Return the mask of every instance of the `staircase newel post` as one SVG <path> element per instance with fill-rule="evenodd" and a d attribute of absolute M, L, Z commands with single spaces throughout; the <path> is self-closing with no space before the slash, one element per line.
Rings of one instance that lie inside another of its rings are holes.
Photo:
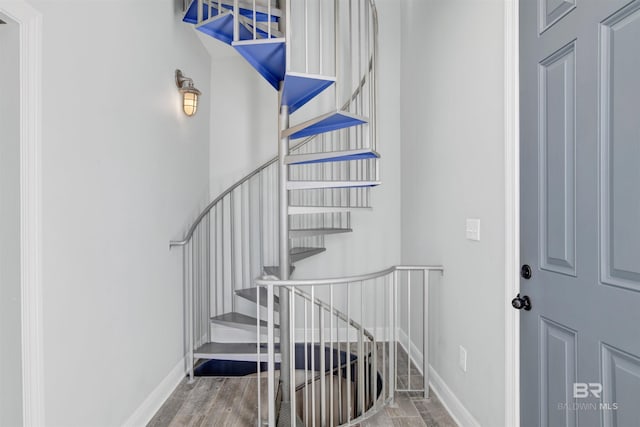
<path fill-rule="evenodd" d="M 280 107 L 279 116 L 279 158 L 278 162 L 279 166 L 279 242 L 280 280 L 289 280 L 290 263 L 289 218 L 288 212 L 289 198 L 287 187 L 288 177 L 288 167 L 284 160 L 289 153 L 289 137 L 282 137 L 282 131 L 289 127 L 289 113 L 288 106 L 281 105 L 282 81 L 279 92 L 279 103 Z M 288 409 L 287 405 L 290 401 L 290 367 L 291 359 L 289 343 L 291 338 L 289 327 L 289 291 L 284 287 L 279 288 L 279 304 L 281 368 L 280 372 L 281 392 L 282 400 L 281 411 Z"/>

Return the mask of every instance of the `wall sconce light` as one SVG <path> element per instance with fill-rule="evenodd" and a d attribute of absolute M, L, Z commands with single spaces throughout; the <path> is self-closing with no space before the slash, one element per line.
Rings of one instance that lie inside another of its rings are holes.
<path fill-rule="evenodd" d="M 198 98 L 201 93 L 199 90 L 194 87 L 193 80 L 183 75 L 182 70 L 176 69 L 175 76 L 176 84 L 182 96 L 183 111 L 188 116 L 192 116 L 196 114 L 198 103 Z"/>

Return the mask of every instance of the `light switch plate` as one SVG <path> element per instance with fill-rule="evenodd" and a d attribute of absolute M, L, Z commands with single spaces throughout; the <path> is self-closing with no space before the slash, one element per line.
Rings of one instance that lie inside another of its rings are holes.
<path fill-rule="evenodd" d="M 467 370 L 467 351 L 461 344 L 459 347 L 459 368 L 464 372 L 468 371 Z"/>
<path fill-rule="evenodd" d="M 480 219 L 468 218 L 466 220 L 466 238 L 470 240 L 476 241 L 480 241 Z"/>

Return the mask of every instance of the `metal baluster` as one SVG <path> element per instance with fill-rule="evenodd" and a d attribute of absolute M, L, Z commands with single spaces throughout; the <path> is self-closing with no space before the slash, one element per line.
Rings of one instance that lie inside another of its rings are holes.
<path fill-rule="evenodd" d="M 319 36 L 319 74 L 323 74 L 323 26 L 322 22 L 323 12 L 322 6 L 323 0 L 318 0 L 318 10 L 319 8 L 318 14 Z"/>
<path fill-rule="evenodd" d="M 297 412 L 296 380 L 296 363 L 295 330 L 296 311 L 295 300 L 296 296 L 295 291 L 295 286 L 290 289 L 290 295 L 289 299 L 290 303 L 289 319 L 290 323 L 290 338 L 289 342 L 290 348 L 290 359 L 291 363 L 289 364 L 290 392 L 291 405 L 290 406 L 290 418 L 293 424 L 297 418 Z"/>
<path fill-rule="evenodd" d="M 329 424 L 332 425 L 334 424 L 334 391 L 333 387 L 334 371 L 334 349 L 333 345 L 334 341 L 333 339 L 334 323 L 334 286 L 332 283 L 330 286 L 330 323 L 329 332 L 330 330 L 329 338 L 330 342 L 329 365 L 331 374 L 329 378 L 329 403 L 330 407 L 329 412 Z M 338 366 L 339 364 L 339 357 L 338 359 Z"/>
<path fill-rule="evenodd" d="M 285 27 L 285 36 L 287 43 L 285 43 L 286 55 L 286 70 L 288 71 L 291 66 L 291 5 L 292 1 L 286 1 Z"/>
<path fill-rule="evenodd" d="M 370 391 L 371 401 L 372 405 L 376 400 L 377 388 L 377 341 L 376 339 L 377 335 L 377 316 L 374 314 L 373 319 L 373 324 L 372 328 L 373 330 L 372 349 L 371 353 L 370 376 Z M 377 303 L 378 287 L 378 279 L 374 279 L 374 291 L 372 294 L 373 300 L 374 313 L 378 311 Z"/>
<path fill-rule="evenodd" d="M 340 71 L 340 48 L 339 50 L 340 42 L 339 43 L 341 31 L 340 30 L 340 8 L 338 0 L 334 0 L 334 26 L 335 30 L 334 43 L 334 61 L 335 73 L 336 79 L 334 85 L 335 89 L 335 93 L 336 109 L 340 109 L 341 89 L 342 89 L 340 83 L 342 77 L 338 75 Z"/>
<path fill-rule="evenodd" d="M 423 305 L 423 376 L 424 398 L 429 398 L 429 318 L 429 270 L 423 270 L 423 294 L 424 298 Z"/>
<path fill-rule="evenodd" d="M 253 0 L 253 11 L 252 15 L 253 19 L 253 40 L 256 40 L 257 38 L 257 28 L 256 9 L 256 0 Z M 270 5 L 271 0 L 268 0 L 268 4 Z"/>
<path fill-rule="evenodd" d="M 200 228 L 198 225 L 192 237 L 193 247 L 193 291 L 192 295 L 193 307 L 193 344 L 194 348 L 198 345 L 199 339 L 199 326 L 200 322 L 199 311 L 199 293 L 200 283 L 199 252 L 199 232 Z"/>
<path fill-rule="evenodd" d="M 246 230 L 245 223 L 247 214 L 247 210 L 245 208 L 245 186 L 244 184 L 240 186 L 240 241 L 239 239 L 240 246 L 240 259 L 241 277 L 240 290 L 246 287 L 245 275 L 247 264 L 245 257 L 246 251 L 248 245 L 245 245 L 246 237 Z M 249 267 L 250 267 L 250 262 L 248 263 Z"/>
<path fill-rule="evenodd" d="M 312 286 L 311 289 L 311 368 L 313 377 L 312 388 L 311 387 L 312 402 L 311 406 L 312 410 L 312 426 L 315 426 L 316 413 L 315 406 L 316 408 L 315 378 L 316 367 L 315 362 L 315 305 L 316 301 L 315 296 L 315 286 Z"/>
<path fill-rule="evenodd" d="M 223 197 L 221 201 L 221 209 L 222 213 L 221 216 L 221 232 L 222 236 L 221 247 L 221 285 L 222 313 L 226 312 L 225 311 L 225 285 L 226 281 L 225 272 L 225 252 L 226 254 L 225 245 L 226 241 L 225 230 L 225 220 L 224 222 L 225 214 L 225 198 Z"/>
<path fill-rule="evenodd" d="M 235 298 L 234 298 L 236 287 L 235 278 L 236 280 L 236 259 L 235 236 L 235 190 L 230 193 L 230 252 L 231 272 L 231 276 L 230 280 L 231 284 L 230 299 L 231 297 L 231 307 L 232 311 L 235 311 Z"/>
<path fill-rule="evenodd" d="M 194 383 L 194 356 L 193 317 L 193 271 L 192 248 L 192 243 L 190 240 L 187 246 L 187 252 L 188 250 L 187 260 L 189 267 L 187 293 L 188 333 L 188 345 L 189 351 L 188 355 L 189 359 L 189 383 Z"/>
<path fill-rule="evenodd" d="M 214 287 L 215 291 L 214 293 L 216 298 L 215 307 L 215 315 L 220 314 L 222 310 L 218 308 L 221 301 L 220 294 L 219 284 L 218 277 L 219 279 L 218 258 L 218 251 L 219 247 L 218 243 L 220 236 L 218 232 L 218 204 L 213 208 L 214 212 L 214 224 L 215 234 L 214 243 L 215 247 L 214 252 Z"/>
<path fill-rule="evenodd" d="M 309 71 L 309 34 L 308 11 L 308 0 L 304 0 L 304 8 L 305 32 L 304 36 L 305 48 L 305 72 L 308 73 Z"/>
<path fill-rule="evenodd" d="M 408 333 L 407 352 L 407 372 L 408 376 L 407 383 L 407 387 L 410 391 L 412 389 L 411 376 L 411 372 L 410 368 L 411 364 L 411 347 L 412 343 L 411 330 L 411 272 L 410 269 L 407 273 L 407 329 Z"/>
<path fill-rule="evenodd" d="M 393 274 L 393 298 L 392 296 L 393 304 L 393 341 L 394 345 L 393 354 L 393 379 L 392 383 L 394 386 L 392 397 L 393 400 L 395 400 L 395 393 L 397 377 L 397 371 L 398 359 L 397 355 L 398 349 L 398 329 L 398 306 L 397 308 L 398 300 L 398 271 L 396 270 Z"/>
<path fill-rule="evenodd" d="M 269 426 L 275 426 L 275 361 L 274 338 L 274 287 L 272 283 L 267 286 L 267 334 L 268 356 L 267 366 L 268 370 L 268 404 L 269 408 L 268 419 Z"/>
<path fill-rule="evenodd" d="M 234 17 L 233 40 L 235 41 L 239 41 L 239 25 L 240 19 L 239 6 L 239 2 L 238 0 L 234 0 Z"/>
<path fill-rule="evenodd" d="M 365 323 L 364 310 L 364 290 L 363 283 L 361 280 L 360 285 L 360 312 L 361 324 L 359 329 L 358 338 L 358 383 L 357 387 L 359 400 L 357 404 L 358 410 L 357 414 L 361 414 L 364 413 L 365 407 L 365 377 L 364 370 L 365 366 L 364 349 L 364 327 Z"/>
<path fill-rule="evenodd" d="M 259 176 L 259 227 L 258 231 L 259 239 L 260 266 L 261 273 L 265 265 L 264 252 L 264 235 L 263 231 L 264 227 L 264 212 L 263 189 L 263 177 L 264 171 L 259 173 L 258 178 Z"/>
<path fill-rule="evenodd" d="M 256 229 L 255 215 L 253 205 L 253 200 L 254 202 L 252 191 L 251 180 L 248 183 L 247 206 L 247 225 L 248 229 L 246 243 L 249 259 L 247 270 L 247 276 L 248 282 L 243 283 L 243 287 L 250 287 L 252 280 L 260 270 L 256 266 L 255 251 L 255 247 L 253 243 L 255 240 L 255 227 Z"/>
<path fill-rule="evenodd" d="M 272 36 L 272 17 L 271 2 L 272 1 L 268 0 L 267 5 L 267 17 L 268 23 L 267 36 L 270 39 Z"/>
<path fill-rule="evenodd" d="M 320 345 L 319 350 L 320 362 L 320 404 L 320 425 L 324 427 L 326 424 L 326 401 L 327 397 L 325 379 L 327 371 L 326 367 L 325 342 L 325 338 L 324 329 L 325 325 L 324 314 L 324 309 L 319 306 L 319 337 Z"/>
<path fill-rule="evenodd" d="M 309 345 L 308 338 L 308 302 L 305 298 L 304 313 L 304 320 L 305 324 L 304 337 L 304 393 L 305 397 L 304 406 L 304 426 L 308 425 L 309 409 L 309 403 L 308 376 L 308 363 L 309 359 L 308 350 Z"/>
<path fill-rule="evenodd" d="M 211 333 L 211 328 L 209 323 L 209 319 L 211 316 L 212 295 L 211 288 L 211 220 L 211 216 L 210 212 L 207 216 L 207 237 L 206 242 L 207 264 L 207 278 L 206 282 L 207 298 L 207 303 L 205 317 L 205 327 L 207 331 L 207 342 L 211 342 L 212 338 Z"/>
<path fill-rule="evenodd" d="M 362 18 L 361 7 L 362 1 L 358 1 L 357 4 L 358 33 L 357 44 L 358 53 L 357 54 L 357 67 L 358 71 L 357 78 L 358 97 L 356 101 L 356 111 L 361 115 L 363 115 L 362 106 L 362 91 L 360 87 L 362 75 L 362 32 L 361 28 L 362 24 Z M 363 126 L 359 126 L 354 130 L 356 134 L 356 148 L 360 148 L 362 144 L 359 143 L 363 138 Z"/>
<path fill-rule="evenodd" d="M 384 310 L 382 322 L 384 326 L 385 318 L 387 322 L 387 327 L 383 329 L 385 337 L 385 341 L 383 341 L 382 357 L 383 369 L 383 379 L 386 379 L 382 390 L 383 394 L 383 399 L 385 402 L 388 396 L 387 390 L 389 386 L 390 380 L 389 371 L 387 363 L 387 354 L 390 348 L 389 341 L 389 330 L 391 323 L 389 320 L 389 315 L 390 311 L 388 305 L 384 303 L 383 299 L 383 310 Z M 383 290 L 382 288 L 383 295 L 386 290 L 390 288 L 388 279 L 389 275 L 385 275 L 382 281 L 383 285 Z"/>
<path fill-rule="evenodd" d="M 261 390 L 261 319 L 261 297 L 260 292 L 261 288 L 258 284 L 256 287 L 256 335 L 256 351 L 257 359 L 256 363 L 257 379 L 257 390 L 258 412 L 257 419 L 258 417 L 258 426 L 262 426 L 262 413 Z"/>
<path fill-rule="evenodd" d="M 351 355 L 349 331 L 350 322 L 351 318 L 350 303 L 350 296 L 351 282 L 347 286 L 347 295 L 346 302 L 347 306 L 346 335 L 346 339 L 347 353 L 346 357 L 347 363 L 347 421 L 351 420 L 352 413 L 351 390 L 352 385 L 351 378 Z"/>
<path fill-rule="evenodd" d="M 338 411 L 338 417 L 339 423 L 343 423 L 343 410 L 342 387 L 343 383 L 342 368 L 343 365 L 342 360 L 341 347 L 339 325 L 340 327 L 340 318 L 337 316 L 336 323 L 337 349 L 339 372 L 338 381 L 338 400 L 339 404 Z"/>

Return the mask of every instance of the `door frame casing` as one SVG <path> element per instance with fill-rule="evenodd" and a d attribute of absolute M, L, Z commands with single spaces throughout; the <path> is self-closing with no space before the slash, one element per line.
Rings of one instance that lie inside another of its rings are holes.
<path fill-rule="evenodd" d="M 504 124 L 505 200 L 505 295 L 504 299 L 505 315 L 505 402 L 504 410 L 505 426 L 520 427 L 520 325 L 519 312 L 511 307 L 510 301 L 519 291 L 520 239 L 520 171 L 519 146 L 520 142 L 519 73 L 519 0 L 505 0 L 504 7 Z"/>
<path fill-rule="evenodd" d="M 20 79 L 19 83 L 20 103 L 20 238 L 21 272 L 20 285 L 21 291 L 22 387 L 23 425 L 28 427 L 45 425 L 44 408 L 44 382 L 42 284 L 42 171 L 41 167 L 42 93 L 42 15 L 25 1 L 14 1 L 0 0 L 0 12 L 18 24 L 20 36 L 19 55 Z"/>

